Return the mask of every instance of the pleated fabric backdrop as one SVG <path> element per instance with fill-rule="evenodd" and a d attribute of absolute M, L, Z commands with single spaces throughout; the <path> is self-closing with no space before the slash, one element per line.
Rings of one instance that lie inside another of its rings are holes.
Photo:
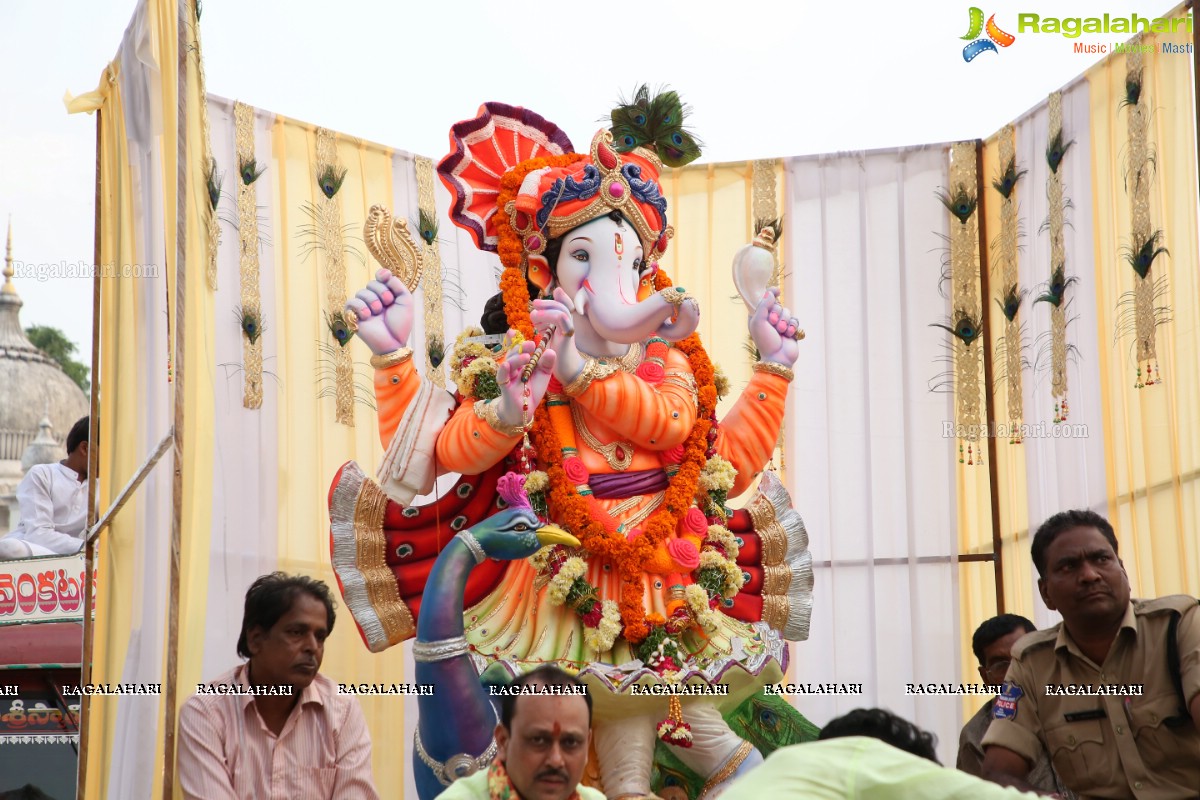
<path fill-rule="evenodd" d="M 331 280 L 351 294 L 375 273 L 360 236 L 368 208 L 380 202 L 410 220 L 432 204 L 441 220 L 441 310 L 447 342 L 477 318 L 496 285 L 497 264 L 446 221 L 449 197 L 416 156 L 212 96 L 206 105 L 212 152 L 222 174 L 215 271 L 208 279 L 200 92 L 192 74 L 184 132 L 177 127 L 177 7 L 166 0 L 143 0 L 97 91 L 76 99 L 75 110 L 103 109 L 101 257 L 106 262 L 163 264 L 157 277 L 103 284 L 100 349 L 101 511 L 171 427 L 175 384 L 168 381 L 175 276 L 178 136 L 186 142 L 187 291 L 183 387 L 186 397 L 178 703 L 193 685 L 232 666 L 245 589 L 254 577 L 277 568 L 329 580 L 325 495 L 335 468 L 352 458 L 372 470 L 380 458 L 365 346 L 351 341 L 345 365 L 322 315 L 331 309 Z M 730 259 L 751 236 L 755 217 L 783 213 L 787 226 L 780 258 L 786 300 L 806 327 L 779 465 L 812 537 L 817 586 L 812 640 L 793 647 L 795 680 L 863 684 L 863 695 L 798 699 L 800 709 L 819 724 L 858 705 L 887 705 L 940 735 L 942 759 L 951 763 L 960 720 L 977 702 L 910 696 L 905 683 L 974 680 L 969 633 L 996 608 L 992 564 L 957 560 L 962 553 L 990 553 L 992 501 L 986 467 L 961 467 L 943 424 L 954 419 L 953 396 L 928 391 L 945 334 L 927 326 L 952 310 L 937 288 L 942 240 L 951 222 L 933 192 L 949 184 L 946 145 L 758 162 L 689 166 L 663 175 L 675 237 L 663 267 L 702 302 L 701 335 L 737 391 L 750 376 L 743 309 L 729 277 Z M 1127 351 L 1113 344 L 1115 304 L 1132 279 L 1118 252 L 1129 236 L 1128 206 L 1119 169 L 1124 123 L 1115 110 L 1125 75 L 1121 59 L 1105 61 L 1062 93 L 1064 128 L 1075 144 L 1063 164 L 1064 186 L 1075 204 L 1066 233 L 1068 274 L 1077 275 L 1068 337 L 1080 352 L 1070 369 L 1071 423 L 1088 424 L 1087 438 L 1027 438 L 1022 446 L 998 442 L 1006 606 L 1048 625 L 1054 618 L 1038 606 L 1028 556 L 1029 530 L 1055 510 L 1086 505 L 1111 515 L 1138 595 L 1200 591 L 1195 525 L 1200 411 L 1197 264 L 1194 131 L 1186 58 L 1146 59 L 1158 160 L 1151 215 L 1166 230 L 1172 323 L 1159 330 L 1165 384 L 1135 391 Z M 171 458 L 169 454 L 101 539 L 94 681 L 160 682 L 165 670 Z M 163 698 L 93 700 L 88 797 L 160 797 Z M 1018 269 L 1023 286 L 1044 282 L 1050 262 L 1044 238 L 1047 112 L 1040 106 L 1014 123 L 1017 160 L 1029 171 L 1016 192 L 1025 238 Z M 373 740 L 376 781 L 384 796 L 414 796 L 408 767 L 416 701 L 362 698 Z M 325 672 L 336 680 L 400 683 L 412 672 L 407 646 L 369 655 L 344 609 L 326 651 Z M 1022 388 L 1027 423 L 1051 417 L 1045 379 L 1029 372 Z M 313 211 L 333 206 L 344 246 L 335 259 L 314 234 Z M 240 231 L 243 193 L 257 228 L 258 276 L 247 273 Z M 250 359 L 238 316 L 249 302 L 259 309 L 260 351 Z M 331 202 L 318 187 L 318 173 L 331 159 L 348 173 Z M 244 190 L 237 162 L 248 146 L 264 173 Z M 246 378 L 261 360 L 260 405 L 247 407 Z M 980 212 L 990 239 L 998 230 L 996 203 L 985 194 Z M 329 376 L 349 368 L 349 412 Z M 1046 328 L 1044 305 L 1027 313 L 1031 340 Z M 999 169 L 992 141 L 984 149 L 985 186 Z M 423 370 L 424 315 L 412 338 Z M 982 301 L 996 320 L 994 297 Z"/>

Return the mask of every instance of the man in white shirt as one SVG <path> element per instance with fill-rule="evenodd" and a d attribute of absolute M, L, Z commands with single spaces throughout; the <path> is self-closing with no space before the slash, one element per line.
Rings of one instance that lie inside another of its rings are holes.
<path fill-rule="evenodd" d="M 31 468 L 17 488 L 20 517 L 17 527 L 0 539 L 0 561 L 35 556 L 77 553 L 83 544 L 86 528 L 89 451 L 89 419 L 85 416 L 73 426 L 67 437 L 67 458 L 57 463 L 36 465 Z"/>

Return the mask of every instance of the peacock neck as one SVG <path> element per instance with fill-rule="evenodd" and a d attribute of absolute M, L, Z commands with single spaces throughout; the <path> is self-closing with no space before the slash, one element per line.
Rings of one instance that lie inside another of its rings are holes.
<path fill-rule="evenodd" d="M 456 536 L 447 545 L 440 554 L 430 572 L 422 598 L 416 637 L 418 641 L 431 641 L 464 635 L 463 615 L 465 587 L 470 574 L 476 565 L 475 557 L 462 539 Z"/>

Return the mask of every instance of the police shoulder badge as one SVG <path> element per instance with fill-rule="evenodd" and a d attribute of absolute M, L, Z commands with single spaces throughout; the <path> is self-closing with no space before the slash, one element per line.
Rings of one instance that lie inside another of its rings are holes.
<path fill-rule="evenodd" d="M 1002 691 L 993 704 L 992 716 L 993 720 L 1015 719 L 1017 715 L 1018 703 L 1023 694 L 1023 690 L 1017 685 L 1005 682 Z"/>

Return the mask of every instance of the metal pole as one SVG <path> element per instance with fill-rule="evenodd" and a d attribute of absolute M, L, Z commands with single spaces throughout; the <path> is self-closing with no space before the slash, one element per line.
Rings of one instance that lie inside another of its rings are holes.
<path fill-rule="evenodd" d="M 990 307 L 989 268 L 986 258 L 988 252 L 983 209 L 984 192 L 987 185 L 983 172 L 983 141 L 977 141 L 977 198 L 981 285 L 982 334 L 985 390 L 984 399 L 986 412 L 989 488 L 992 532 L 993 561 L 996 591 L 996 614 L 1005 614 L 1000 505 L 997 457 L 994 399 L 992 393 L 994 385 L 994 369 L 990 330 Z"/>
<path fill-rule="evenodd" d="M 99 356 L 100 340 L 101 274 L 99 267 L 101 256 L 101 201 L 102 109 L 96 109 L 96 145 L 94 229 L 93 309 L 89 427 L 88 508 L 87 517 L 89 530 L 97 518 L 97 471 L 99 456 L 97 447 L 98 399 L 100 388 Z M 93 620 L 95 560 L 95 538 L 89 537 L 85 546 L 85 565 L 83 631 L 81 674 L 83 684 L 91 683 L 94 642 L 94 624 Z M 90 695 L 84 693 L 80 699 L 79 748 L 77 752 L 77 800 L 83 800 L 85 794 L 90 721 Z"/>
<path fill-rule="evenodd" d="M 185 376 L 184 346 L 186 325 L 185 309 L 187 276 L 186 263 L 189 172 L 187 140 L 188 60 L 190 53 L 187 33 L 190 28 L 191 3 L 187 0 L 177 2 L 177 122 L 176 227 L 174 373 L 174 416 L 171 538 L 169 552 L 169 589 L 167 615 L 167 646 L 165 683 L 162 800 L 171 800 L 174 788 L 178 654 L 181 537 L 182 526 Z"/>

